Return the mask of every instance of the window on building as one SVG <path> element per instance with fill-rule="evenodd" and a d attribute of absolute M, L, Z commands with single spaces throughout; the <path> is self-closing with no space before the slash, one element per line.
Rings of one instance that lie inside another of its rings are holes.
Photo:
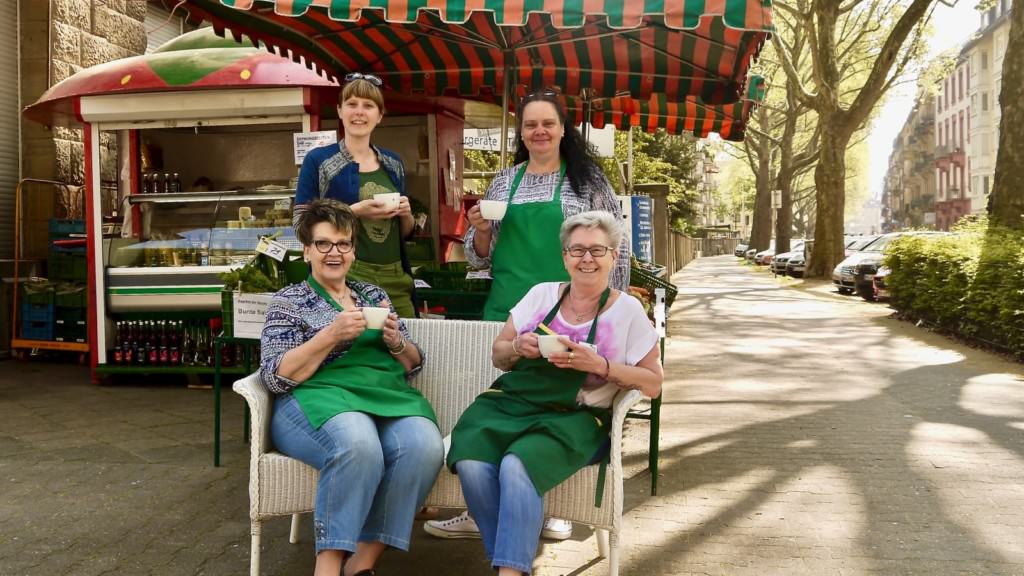
<path fill-rule="evenodd" d="M 943 143 L 947 145 L 951 142 L 950 133 L 951 131 L 950 120 L 948 117 L 945 121 L 945 135 L 946 137 Z"/>
<path fill-rule="evenodd" d="M 937 136 L 936 143 L 937 145 L 941 145 L 943 141 L 942 138 L 942 124 L 940 123 L 938 124 L 937 125 Z"/>
<path fill-rule="evenodd" d="M 980 55 L 981 61 L 981 69 L 983 70 L 987 70 L 988 68 L 988 56 L 987 51 L 982 50 Z"/>
<path fill-rule="evenodd" d="M 957 100 L 962 101 L 964 97 L 964 71 L 962 67 L 958 70 L 958 96 Z"/>
<path fill-rule="evenodd" d="M 989 176 L 984 176 L 982 180 L 983 182 L 982 189 L 979 191 L 981 195 L 984 195 L 989 193 Z"/>
<path fill-rule="evenodd" d="M 977 111 L 977 94 L 972 94 L 970 100 L 969 106 L 971 116 L 976 115 Z"/>
<path fill-rule="evenodd" d="M 960 136 L 958 146 L 961 150 L 964 148 L 965 141 L 964 130 L 964 115 L 963 111 L 959 111 L 959 130 Z"/>
<path fill-rule="evenodd" d="M 989 96 L 987 92 L 983 92 L 981 100 L 982 101 L 981 108 L 983 112 L 988 111 L 989 107 Z"/>

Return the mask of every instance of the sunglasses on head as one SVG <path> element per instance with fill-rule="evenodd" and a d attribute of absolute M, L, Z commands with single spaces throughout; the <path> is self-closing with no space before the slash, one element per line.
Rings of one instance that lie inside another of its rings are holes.
<path fill-rule="evenodd" d="M 383 83 L 379 77 L 371 74 L 364 74 L 357 72 L 353 72 L 346 75 L 344 79 L 346 83 L 358 80 L 364 80 L 378 87 L 381 87 Z"/>
<path fill-rule="evenodd" d="M 523 99 L 552 98 L 556 98 L 558 95 L 558 93 L 548 87 L 547 89 L 536 90 L 525 95 Z"/>

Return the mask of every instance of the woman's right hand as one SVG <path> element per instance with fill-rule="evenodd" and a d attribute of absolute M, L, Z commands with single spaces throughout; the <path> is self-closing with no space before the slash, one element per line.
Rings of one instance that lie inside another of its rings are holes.
<path fill-rule="evenodd" d="M 490 233 L 491 229 L 491 224 L 490 220 L 484 219 L 481 213 L 481 209 L 479 203 L 477 203 L 467 211 L 467 218 L 470 224 L 480 233 Z"/>
<path fill-rule="evenodd" d="M 356 308 L 345 310 L 336 315 L 330 326 L 331 333 L 337 342 L 351 341 L 356 339 L 366 328 L 366 322 L 360 308 Z"/>
<path fill-rule="evenodd" d="M 538 335 L 533 332 L 526 332 L 517 337 L 516 347 L 518 350 L 521 357 L 535 359 L 541 356 L 539 345 Z"/>
<path fill-rule="evenodd" d="M 400 208 L 388 208 L 386 203 L 382 200 L 376 200 L 371 198 L 352 204 L 350 207 L 355 215 L 360 218 L 365 218 L 373 220 L 387 220 L 399 214 Z"/>

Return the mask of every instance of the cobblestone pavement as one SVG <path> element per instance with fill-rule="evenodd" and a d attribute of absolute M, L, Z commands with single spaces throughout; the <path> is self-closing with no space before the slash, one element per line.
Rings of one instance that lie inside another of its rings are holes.
<path fill-rule="evenodd" d="M 671 313 L 662 422 L 661 475 L 658 496 L 650 496 L 646 459 L 647 423 L 630 421 L 625 454 L 627 473 L 623 575 L 763 575 L 1024 574 L 1024 368 L 889 318 L 889 308 L 831 294 L 822 284 L 794 285 L 739 265 L 731 256 L 700 259 L 673 277 L 682 290 Z M 0 362 L 0 575 L 108 574 L 221 575 L 248 573 L 247 446 L 241 442 L 241 400 L 226 390 L 223 467 L 212 468 L 212 393 L 152 381 L 97 387 L 88 384 L 85 370 L 71 364 Z M 491 574 L 478 541 L 441 541 L 417 531 L 410 554 L 387 553 L 377 571 L 382 575 L 481 576 Z M 606 575 L 608 563 L 597 560 L 593 532 L 579 526 L 571 540 L 543 545 L 534 573 L 541 575 Z M 265 524 L 263 574 L 311 574 L 311 529 L 296 546 L 287 543 L 287 519 Z"/>

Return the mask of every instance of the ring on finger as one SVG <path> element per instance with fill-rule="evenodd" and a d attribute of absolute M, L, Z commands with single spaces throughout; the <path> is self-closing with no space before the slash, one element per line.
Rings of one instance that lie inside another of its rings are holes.
<path fill-rule="evenodd" d="M 574 351 L 570 351 L 568 357 L 570 361 L 574 358 Z"/>

